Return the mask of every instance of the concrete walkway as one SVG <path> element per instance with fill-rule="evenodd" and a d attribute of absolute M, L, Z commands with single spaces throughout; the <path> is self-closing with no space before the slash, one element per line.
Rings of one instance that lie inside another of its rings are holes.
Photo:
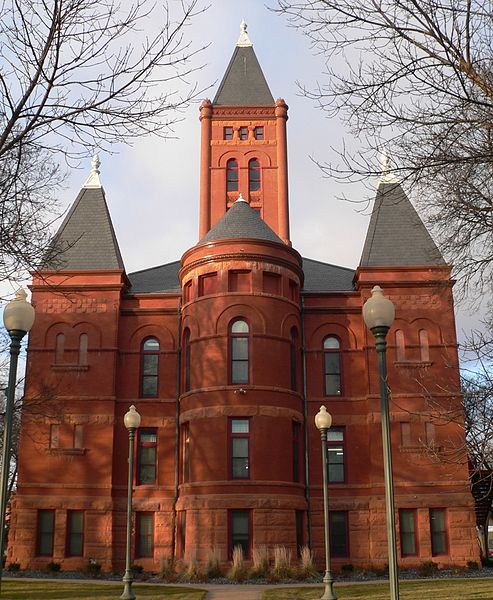
<path fill-rule="evenodd" d="M 284 588 L 310 586 L 313 587 L 314 583 L 310 584 L 298 583 L 300 584 L 277 584 L 276 586 L 247 584 L 233 585 L 223 584 L 219 585 L 195 584 L 183 585 L 183 587 L 194 587 L 207 590 L 206 600 L 237 600 L 260 600 L 262 592 L 271 588 Z"/>

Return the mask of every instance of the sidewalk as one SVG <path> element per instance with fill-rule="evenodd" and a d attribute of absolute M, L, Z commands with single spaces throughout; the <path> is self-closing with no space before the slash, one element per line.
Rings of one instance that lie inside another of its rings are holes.
<path fill-rule="evenodd" d="M 302 587 L 304 586 L 313 587 L 314 584 L 297 583 L 297 584 L 256 585 L 244 584 L 237 585 L 231 584 L 212 585 L 206 584 L 193 584 L 183 585 L 183 587 L 194 587 L 207 590 L 206 600 L 237 600 L 260 600 L 262 591 L 272 588 L 279 588 Z"/>

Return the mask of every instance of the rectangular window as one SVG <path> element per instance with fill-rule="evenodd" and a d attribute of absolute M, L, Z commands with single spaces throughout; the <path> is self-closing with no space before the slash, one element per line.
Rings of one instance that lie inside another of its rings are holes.
<path fill-rule="evenodd" d="M 73 440 L 73 448 L 82 449 L 83 447 L 83 425 L 75 425 L 74 427 Z"/>
<path fill-rule="evenodd" d="M 83 511 L 69 510 L 67 514 L 67 533 L 66 552 L 67 556 L 83 556 L 84 515 Z"/>
<path fill-rule="evenodd" d="M 348 520 L 346 511 L 330 511 L 329 516 L 330 551 L 332 557 L 349 557 L 348 528 Z"/>
<path fill-rule="evenodd" d="M 226 140 L 232 140 L 233 138 L 233 127 L 231 126 L 227 126 L 223 128 L 223 139 Z"/>
<path fill-rule="evenodd" d="M 298 284 L 295 281 L 291 280 L 289 282 L 289 299 L 295 302 L 298 302 L 299 298 Z"/>
<path fill-rule="evenodd" d="M 256 140 L 263 140 L 264 138 L 264 127 L 262 126 L 256 126 L 254 129 L 254 136 Z"/>
<path fill-rule="evenodd" d="M 400 538 L 401 544 L 401 556 L 412 556 L 417 555 L 416 517 L 416 510 L 411 510 L 401 509 L 399 512 Z"/>
<path fill-rule="evenodd" d="M 138 512 L 136 514 L 136 557 L 144 558 L 145 557 L 153 557 L 154 547 L 154 513 Z"/>
<path fill-rule="evenodd" d="M 37 556 L 52 556 L 53 554 L 54 526 L 55 518 L 55 510 L 38 510 L 37 537 Z"/>
<path fill-rule="evenodd" d="M 228 284 L 229 292 L 251 292 L 251 271 L 229 271 Z"/>
<path fill-rule="evenodd" d="M 299 510 L 295 510 L 295 514 L 296 539 L 297 553 L 298 558 L 301 554 L 301 549 L 304 545 L 303 524 L 303 511 Z"/>
<path fill-rule="evenodd" d="M 240 419 L 234 418 L 230 420 L 230 435 L 231 479 L 249 479 L 249 419 Z"/>
<path fill-rule="evenodd" d="M 229 510 L 230 520 L 230 556 L 232 555 L 232 551 L 236 546 L 240 546 L 242 549 L 244 558 L 248 559 L 250 556 L 251 543 L 250 528 L 250 511 L 244 510 Z"/>
<path fill-rule="evenodd" d="M 176 554 L 177 558 L 183 558 L 185 554 L 186 534 L 186 511 L 178 511 L 177 516 L 177 549 Z"/>
<path fill-rule="evenodd" d="M 59 438 L 60 426 L 57 424 L 54 424 L 50 425 L 50 448 L 55 449 L 59 448 Z"/>
<path fill-rule="evenodd" d="M 190 446 L 190 434 L 189 423 L 183 423 L 181 430 L 181 439 L 182 449 L 181 453 L 182 459 L 182 482 L 187 484 L 190 480 L 190 462 L 189 458 Z"/>
<path fill-rule="evenodd" d="M 299 422 L 293 421 L 292 426 L 292 441 L 293 463 L 293 482 L 300 482 L 300 463 L 301 441 L 301 425 Z"/>
<path fill-rule="evenodd" d="M 436 445 L 435 444 L 435 427 L 434 423 L 430 422 L 425 422 L 425 428 L 426 444 L 430 446 Z"/>
<path fill-rule="evenodd" d="M 215 294 L 217 291 L 217 273 L 212 273 L 205 275 L 199 276 L 199 296 L 205 296 Z"/>
<path fill-rule="evenodd" d="M 244 141 L 248 139 L 248 128 L 246 127 L 240 127 L 239 130 L 239 136 L 240 140 Z"/>
<path fill-rule="evenodd" d="M 142 397 L 158 397 L 158 378 L 159 354 L 142 354 Z"/>
<path fill-rule="evenodd" d="M 405 447 L 406 446 L 411 446 L 411 427 L 409 422 L 401 422 L 400 424 L 401 442 L 401 446 Z"/>
<path fill-rule="evenodd" d="M 183 297 L 184 303 L 187 303 L 191 301 L 192 297 L 192 281 L 188 281 L 184 286 Z"/>
<path fill-rule="evenodd" d="M 281 276 L 276 273 L 267 272 L 263 272 L 263 292 L 270 294 L 280 295 L 281 287 Z"/>
<path fill-rule="evenodd" d="M 328 432 L 328 441 L 327 445 L 328 459 L 328 481 L 331 483 L 345 483 L 345 462 L 344 458 L 345 450 L 345 435 L 344 428 L 331 428 Z"/>
<path fill-rule="evenodd" d="M 446 524 L 446 513 L 445 509 L 430 509 L 429 513 L 431 538 L 432 552 L 432 556 L 447 554 L 448 552 L 448 546 Z"/>
<path fill-rule="evenodd" d="M 157 445 L 157 431 L 154 429 L 142 429 L 138 431 L 138 461 L 137 484 L 152 484 L 156 482 Z"/>

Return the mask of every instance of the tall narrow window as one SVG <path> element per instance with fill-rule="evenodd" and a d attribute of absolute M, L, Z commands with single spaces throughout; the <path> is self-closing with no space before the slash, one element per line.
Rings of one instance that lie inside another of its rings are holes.
<path fill-rule="evenodd" d="M 410 556 L 417 555 L 416 517 L 416 510 L 411 510 L 401 509 L 399 512 L 400 538 L 401 544 L 401 556 Z"/>
<path fill-rule="evenodd" d="M 59 333 L 56 337 L 55 358 L 55 362 L 56 364 L 60 364 L 64 362 L 64 352 L 65 340 L 65 336 L 63 333 Z"/>
<path fill-rule="evenodd" d="M 226 173 L 227 185 L 227 191 L 230 192 L 234 191 L 238 191 L 239 187 L 239 177 L 238 162 L 234 159 L 230 159 L 227 163 Z"/>
<path fill-rule="evenodd" d="M 181 452 L 182 462 L 182 482 L 187 484 L 190 480 L 190 430 L 189 423 L 184 423 L 181 428 L 181 440 L 182 448 Z"/>
<path fill-rule="evenodd" d="M 261 186 L 261 169 L 259 161 L 255 158 L 250 160 L 248 165 L 249 181 L 249 191 L 252 192 L 260 190 Z"/>
<path fill-rule="evenodd" d="M 231 126 L 225 126 L 223 129 L 223 139 L 226 140 L 232 140 L 233 138 L 233 127 Z"/>
<path fill-rule="evenodd" d="M 160 347 L 158 339 L 153 338 L 149 338 L 144 341 L 142 348 L 141 369 L 141 397 L 158 397 L 159 353 Z"/>
<path fill-rule="evenodd" d="M 400 424 L 401 440 L 401 446 L 405 447 L 407 446 L 411 446 L 411 429 L 410 422 L 401 422 Z"/>
<path fill-rule="evenodd" d="M 245 418 L 234 418 L 230 420 L 230 441 L 231 479 L 249 479 L 249 473 L 249 419 Z"/>
<path fill-rule="evenodd" d="M 345 443 L 344 428 L 331 428 L 328 432 L 328 441 L 327 445 L 328 459 L 328 479 L 330 483 L 341 483 L 345 482 Z"/>
<path fill-rule="evenodd" d="M 177 545 L 176 558 L 183 558 L 185 554 L 186 544 L 186 511 L 178 511 L 177 516 Z"/>
<path fill-rule="evenodd" d="M 190 331 L 187 327 L 184 332 L 183 341 L 183 381 L 184 391 L 186 392 L 190 390 L 190 377 L 191 359 L 190 336 Z"/>
<path fill-rule="evenodd" d="M 79 336 L 79 365 L 88 365 L 88 335 L 84 333 Z"/>
<path fill-rule="evenodd" d="M 230 378 L 231 384 L 245 384 L 249 382 L 249 325 L 243 320 L 239 319 L 232 322 L 230 329 Z"/>
<path fill-rule="evenodd" d="M 55 518 L 55 510 L 38 510 L 37 537 L 37 556 L 52 556 L 53 554 L 54 526 Z"/>
<path fill-rule="evenodd" d="M 420 356 L 421 360 L 423 362 L 429 362 L 429 349 L 428 332 L 423 329 L 419 331 Z"/>
<path fill-rule="evenodd" d="M 447 554 L 448 550 L 448 546 L 446 524 L 446 513 L 445 509 L 430 509 L 429 513 L 430 523 L 432 554 L 433 556 L 438 555 Z"/>
<path fill-rule="evenodd" d="M 293 482 L 300 482 L 300 471 L 301 439 L 301 425 L 298 421 L 293 421 L 292 426 L 292 441 L 293 463 Z"/>
<path fill-rule="evenodd" d="M 256 140 L 263 140 L 264 138 L 264 130 L 263 126 L 256 126 L 254 129 L 254 136 Z"/>
<path fill-rule="evenodd" d="M 348 528 L 347 511 L 331 511 L 329 514 L 330 549 L 331 556 L 336 557 L 349 557 Z"/>
<path fill-rule="evenodd" d="M 395 334 L 396 352 L 396 360 L 399 362 L 405 361 L 405 343 L 404 334 L 402 330 L 396 330 Z"/>
<path fill-rule="evenodd" d="M 79 424 L 75 424 L 77 425 L 74 425 L 73 438 L 73 448 L 81 449 L 84 447 L 83 444 L 83 425 Z"/>
<path fill-rule="evenodd" d="M 250 511 L 246 510 L 229 510 L 230 522 L 230 557 L 235 546 L 240 546 L 243 551 L 243 556 L 248 559 L 250 556 L 251 543 L 250 528 Z"/>
<path fill-rule="evenodd" d="M 138 432 L 138 457 L 137 484 L 152 484 L 156 482 L 157 450 L 157 429 L 140 429 Z"/>
<path fill-rule="evenodd" d="M 77 510 L 69 510 L 67 514 L 67 531 L 66 552 L 67 556 L 83 556 L 83 549 L 84 517 L 84 512 Z"/>
<path fill-rule="evenodd" d="M 325 391 L 325 395 L 341 395 L 341 376 L 340 343 L 336 337 L 330 336 L 325 338 L 323 343 L 324 355 L 324 369 Z"/>
<path fill-rule="evenodd" d="M 430 446 L 431 446 L 435 445 L 436 441 L 435 430 L 435 426 L 433 422 L 425 422 L 425 430 L 426 444 Z"/>
<path fill-rule="evenodd" d="M 147 557 L 152 557 L 154 552 L 154 514 L 146 512 L 136 512 L 136 557 L 142 558 Z"/>
<path fill-rule="evenodd" d="M 50 448 L 55 449 L 59 447 L 59 435 L 60 425 L 58 424 L 54 424 L 50 425 Z"/>
<path fill-rule="evenodd" d="M 298 370 L 298 334 L 297 330 L 294 326 L 290 332 L 290 378 L 291 390 L 296 391 L 298 390 L 298 384 L 297 380 Z"/>
<path fill-rule="evenodd" d="M 239 128 L 239 136 L 240 140 L 244 141 L 248 139 L 248 127 L 243 126 Z"/>
<path fill-rule="evenodd" d="M 304 531 L 303 524 L 304 518 L 303 520 L 304 513 L 300 510 L 296 510 L 295 513 L 296 540 L 297 552 L 297 556 L 300 557 L 301 553 L 301 549 L 304 544 Z"/>

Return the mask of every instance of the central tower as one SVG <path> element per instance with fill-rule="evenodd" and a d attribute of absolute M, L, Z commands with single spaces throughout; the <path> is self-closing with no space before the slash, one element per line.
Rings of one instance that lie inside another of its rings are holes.
<path fill-rule="evenodd" d="M 201 134 L 200 216 L 199 239 L 203 238 L 233 204 L 240 193 L 284 243 L 290 245 L 289 228 L 287 150 L 286 124 L 288 107 L 282 99 L 274 100 L 261 69 L 246 31 L 246 24 L 242 22 L 240 28 L 240 36 L 228 67 L 213 102 L 206 100 L 200 106 Z"/>

